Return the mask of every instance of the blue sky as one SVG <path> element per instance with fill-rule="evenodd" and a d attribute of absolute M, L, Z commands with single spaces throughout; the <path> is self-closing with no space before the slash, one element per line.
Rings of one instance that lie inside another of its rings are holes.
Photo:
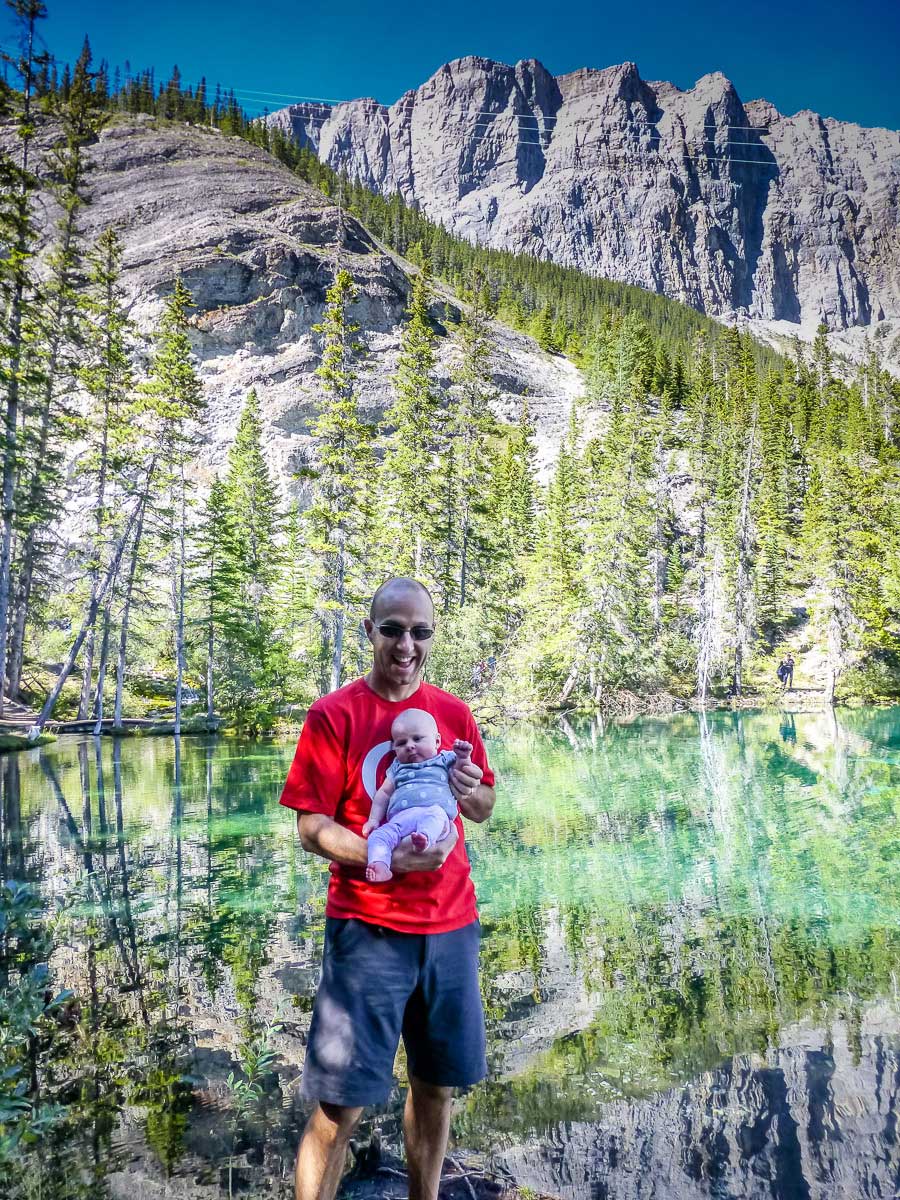
<path fill-rule="evenodd" d="M 719 69 L 731 78 L 744 101 L 763 96 L 787 114 L 806 107 L 843 120 L 900 129 L 900 91 L 897 66 L 900 43 L 900 0 L 785 0 L 771 7 L 715 0 L 620 0 L 614 5 L 523 1 L 491 3 L 457 0 L 453 3 L 364 3 L 359 0 L 260 0 L 238 4 L 225 0 L 156 0 L 112 4 L 107 0 L 47 0 L 50 16 L 42 25 L 46 43 L 60 61 L 75 58 L 88 31 L 96 57 L 137 67 L 154 66 L 160 79 L 177 62 L 186 81 L 204 76 L 242 94 L 249 110 L 268 98 L 272 108 L 302 95 L 341 99 L 372 95 L 387 103 L 426 80 L 443 62 L 471 53 L 510 62 L 535 56 L 556 75 L 582 66 L 601 67 L 631 59 L 645 79 L 666 79 L 687 88 L 702 74 Z"/>

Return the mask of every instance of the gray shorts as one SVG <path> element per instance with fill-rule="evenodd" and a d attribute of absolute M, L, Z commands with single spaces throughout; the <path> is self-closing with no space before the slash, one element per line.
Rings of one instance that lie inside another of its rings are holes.
<path fill-rule="evenodd" d="M 478 977 L 480 927 L 477 921 L 451 932 L 434 934 L 401 933 L 356 919 L 326 918 L 323 967 L 312 1015 L 301 1088 L 303 1097 L 351 1108 L 386 1102 L 393 1085 L 393 1064 L 401 1035 L 404 1041 L 409 1074 L 435 1086 L 466 1087 L 486 1077 L 485 1029 Z"/>

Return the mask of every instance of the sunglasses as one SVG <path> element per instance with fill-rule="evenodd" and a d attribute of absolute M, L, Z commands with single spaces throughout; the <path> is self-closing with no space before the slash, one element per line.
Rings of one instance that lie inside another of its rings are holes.
<path fill-rule="evenodd" d="M 378 633 L 387 639 L 396 640 L 408 632 L 416 642 L 426 641 L 432 638 L 435 632 L 433 628 L 426 626 L 415 626 L 409 629 L 394 622 L 383 622 L 377 626 Z"/>

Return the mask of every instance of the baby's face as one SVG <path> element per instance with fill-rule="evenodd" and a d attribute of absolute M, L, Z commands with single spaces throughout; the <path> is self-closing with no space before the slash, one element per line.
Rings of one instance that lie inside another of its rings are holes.
<path fill-rule="evenodd" d="M 439 754 L 439 735 L 435 727 L 421 720 L 409 720 L 396 723 L 392 730 L 392 738 L 395 755 L 401 763 L 412 763 L 426 760 Z"/>

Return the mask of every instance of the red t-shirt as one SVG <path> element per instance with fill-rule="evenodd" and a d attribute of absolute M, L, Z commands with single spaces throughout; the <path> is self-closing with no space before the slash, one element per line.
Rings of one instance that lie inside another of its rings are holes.
<path fill-rule="evenodd" d="M 376 694 L 362 678 L 316 701 L 309 711 L 279 803 L 302 812 L 322 813 L 359 835 L 370 812 L 372 799 L 394 757 L 389 729 L 398 714 L 408 708 L 422 708 L 435 718 L 443 749 L 450 749 L 457 737 L 473 743 L 472 760 L 483 769 L 482 783 L 493 787 L 494 780 L 473 714 L 463 701 L 423 681 L 411 697 L 396 703 Z M 475 894 L 464 842 L 463 821 L 456 817 L 459 839 L 442 867 L 434 871 L 397 873 L 387 883 L 369 883 L 362 869 L 331 862 L 326 916 L 356 918 L 408 933 L 443 933 L 459 928 L 476 920 Z"/>

